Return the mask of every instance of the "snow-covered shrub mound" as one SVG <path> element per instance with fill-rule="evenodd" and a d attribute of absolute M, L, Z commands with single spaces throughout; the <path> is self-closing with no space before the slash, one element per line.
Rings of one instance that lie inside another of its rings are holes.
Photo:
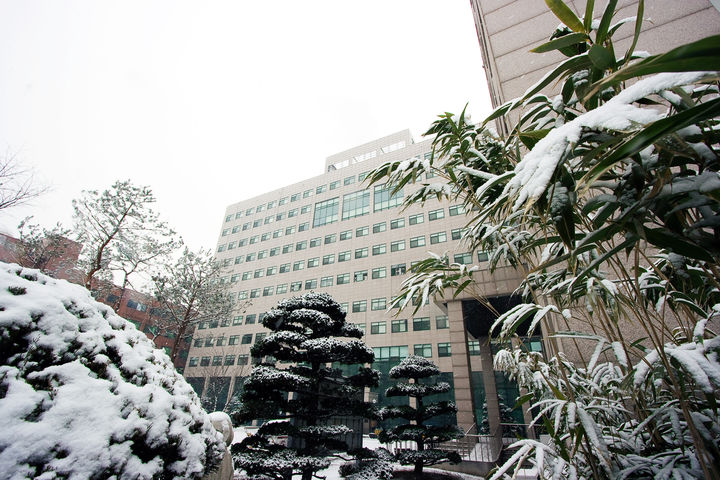
<path fill-rule="evenodd" d="M 130 323 L 118 316 L 108 307 L 95 301 L 85 288 L 45 276 L 37 271 L 0 263 L 0 479 L 34 478 L 47 479 L 188 479 L 199 478 L 220 462 L 225 448 L 221 434 L 215 430 L 190 386 L 174 369 L 168 357 Z"/>

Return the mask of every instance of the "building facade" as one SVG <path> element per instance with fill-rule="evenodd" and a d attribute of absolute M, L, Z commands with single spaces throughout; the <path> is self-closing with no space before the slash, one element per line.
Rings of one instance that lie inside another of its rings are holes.
<path fill-rule="evenodd" d="M 459 240 L 468 220 L 462 206 L 435 200 L 401 210 L 400 202 L 418 186 L 406 185 L 401 193 L 392 197 L 384 185 L 368 187 L 363 181 L 369 171 L 384 162 L 430 157 L 431 140 L 415 143 L 406 130 L 328 157 L 323 174 L 229 206 L 225 213 L 216 250 L 217 259 L 228 269 L 224 279 L 240 303 L 248 301 L 250 305 L 231 319 L 198 326 L 184 374 L 197 391 L 215 399 L 215 408 L 222 408 L 241 391 L 241 383 L 252 367 L 250 347 L 269 332 L 261 325 L 262 315 L 282 299 L 314 290 L 328 293 L 346 308 L 348 321 L 365 330 L 364 340 L 376 353 L 375 367 L 383 373 L 380 387 L 370 397 L 383 405 L 391 402 L 382 395 L 388 384 L 387 371 L 410 353 L 434 360 L 453 389 L 448 398 L 458 402 L 457 423 L 466 431 L 485 423 L 496 424 L 498 403 L 484 399 L 498 393 L 506 405 L 514 405 L 518 390 L 492 369 L 492 356 L 487 338 L 489 311 L 469 298 L 447 299 L 422 305 L 417 312 L 389 310 L 388 305 L 408 275 L 413 263 L 428 258 L 428 252 L 447 253 L 453 262 L 486 264 L 482 255 L 475 260 Z M 510 269 L 499 268 L 491 277 L 487 271 L 478 272 L 478 293 L 492 299 L 502 311 L 513 301 L 509 296 L 521 279 Z M 438 180 L 423 178 L 417 182 L 430 183 Z M 521 411 L 515 421 L 523 424 Z"/>

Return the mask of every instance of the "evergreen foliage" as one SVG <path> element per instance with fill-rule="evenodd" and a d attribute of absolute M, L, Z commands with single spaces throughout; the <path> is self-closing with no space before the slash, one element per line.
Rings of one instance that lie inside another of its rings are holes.
<path fill-rule="evenodd" d="M 222 437 L 213 427 L 191 387 L 177 372 L 167 356 L 129 322 L 119 317 L 107 306 L 96 302 L 83 287 L 47 277 L 38 271 L 0 263 L 0 479 L 34 478 L 43 479 L 199 479 L 219 465 L 226 450 Z"/>
<path fill-rule="evenodd" d="M 244 385 L 240 408 L 234 415 L 236 423 L 263 418 L 276 420 L 262 425 L 255 435 L 247 438 L 233 449 L 236 467 L 246 471 L 251 478 L 287 480 L 294 474 L 299 474 L 306 480 L 329 465 L 328 456 L 338 451 L 348 451 L 348 445 L 342 438 L 351 431 L 344 425 L 331 425 L 331 418 L 346 416 L 368 416 L 372 406 L 363 401 L 364 388 L 377 385 L 378 373 L 362 365 L 374 362 L 374 353 L 360 339 L 364 333 L 354 325 L 346 323 L 345 314 L 340 305 L 327 294 L 312 292 L 282 301 L 265 315 L 262 324 L 272 332 L 253 346 L 251 352 L 254 357 L 264 357 L 265 361 L 255 367 Z M 344 376 L 340 368 L 332 368 L 330 364 L 361 365 L 354 375 Z M 273 437 L 288 435 L 288 446 L 273 443 Z M 281 368 L 278 363 L 288 365 Z"/>
<path fill-rule="evenodd" d="M 442 114 L 427 133 L 435 136 L 432 158 L 385 163 L 369 175 L 370 182 L 402 186 L 434 173 L 434 183 L 425 183 L 405 200 L 407 206 L 436 197 L 464 205 L 469 217 L 464 239 L 471 252 L 489 251 L 489 269 L 510 265 L 525 277 L 520 289 L 525 302 L 499 317 L 493 328 L 502 343 L 510 339 L 522 323 L 573 344 L 592 345 L 577 364 L 555 349 L 552 359 L 520 348 L 501 350 L 495 357 L 496 367 L 507 372 L 532 393 L 519 400 L 537 408 L 536 423 L 543 423 L 552 440 L 548 446 L 530 439 L 515 443 L 518 451 L 493 477 L 498 478 L 527 458 L 536 463 L 542 478 L 720 478 L 720 376 L 718 322 L 720 315 L 720 175 L 720 142 L 718 84 L 720 59 L 720 36 L 710 37 L 654 57 L 634 50 L 643 20 L 643 0 L 635 18 L 614 21 L 616 1 L 609 1 L 596 19 L 592 0 L 581 19 L 561 0 L 546 1 L 563 24 L 538 51 L 558 50 L 568 56 L 519 98 L 500 106 L 479 125 L 463 115 Z M 402 307 L 451 291 L 473 295 L 477 265 L 454 264 L 441 252 L 415 265 L 393 304 Z M 611 37 L 628 22 L 636 28 L 629 50 L 618 56 Z M 508 135 L 500 136 L 488 124 L 495 119 L 509 125 Z M 561 94 L 551 98 L 540 92 L 557 81 Z M 552 337 L 546 346 L 556 347 Z"/>
<path fill-rule="evenodd" d="M 423 357 L 410 355 L 390 370 L 390 378 L 397 379 L 405 378 L 412 381 L 397 383 L 386 390 L 386 397 L 407 396 L 415 399 L 416 407 L 406 405 L 381 408 L 378 414 L 383 419 L 400 418 L 413 423 L 404 423 L 380 432 L 378 439 L 384 443 L 407 440 L 414 441 L 417 446 L 417 450 L 403 450 L 396 453 L 396 460 L 403 465 L 414 465 L 414 470 L 417 475 L 421 474 L 424 466 L 450 461 L 456 463 L 461 460 L 457 453 L 432 448 L 433 444 L 454 439 L 463 435 L 456 425 L 433 426 L 424 424 L 428 419 L 445 414 L 458 412 L 454 402 L 444 401 L 426 404 L 425 397 L 450 391 L 450 385 L 445 382 L 428 383 L 432 378 L 440 374 L 439 368 L 429 360 Z"/>

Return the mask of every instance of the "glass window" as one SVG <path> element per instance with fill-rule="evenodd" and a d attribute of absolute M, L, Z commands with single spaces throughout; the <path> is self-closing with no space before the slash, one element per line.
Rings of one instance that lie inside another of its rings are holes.
<path fill-rule="evenodd" d="M 257 315 L 255 314 L 249 314 L 251 315 L 246 315 L 246 324 L 254 324 L 256 323 Z"/>
<path fill-rule="evenodd" d="M 306 240 L 302 240 L 304 241 L 297 242 L 295 246 L 296 251 L 300 251 L 306 249 L 307 247 L 307 242 Z"/>
<path fill-rule="evenodd" d="M 457 254 L 454 254 L 454 263 L 462 264 L 467 265 L 472 264 L 472 257 L 471 253 L 461 253 Z"/>
<path fill-rule="evenodd" d="M 463 205 L 455 205 L 450 207 L 449 208 L 449 215 L 451 216 L 455 216 L 460 215 L 465 213 L 465 209 Z"/>
<path fill-rule="evenodd" d="M 310 212 L 312 205 L 311 204 L 307 204 L 309 205 L 302 206 L 300 210 L 300 213 L 303 214 Z"/>
<path fill-rule="evenodd" d="M 293 244 L 287 244 L 282 247 L 282 253 L 284 254 L 289 253 L 293 251 Z"/>
<path fill-rule="evenodd" d="M 283 197 L 278 201 L 278 205 L 280 206 L 284 205 L 288 203 L 288 197 Z"/>
<path fill-rule="evenodd" d="M 431 234 L 430 237 L 430 244 L 434 244 L 443 243 L 447 241 L 447 237 L 446 232 L 436 232 L 438 233 Z"/>
<path fill-rule="evenodd" d="M 271 236 L 271 232 L 266 232 L 261 235 L 261 241 L 265 241 L 269 240 Z"/>
<path fill-rule="evenodd" d="M 352 238 L 352 230 L 345 230 L 347 231 L 340 232 L 340 241 L 342 241 L 347 240 Z"/>
<path fill-rule="evenodd" d="M 254 244 L 259 242 L 259 235 L 255 235 L 250 237 L 250 244 Z"/>
<path fill-rule="evenodd" d="M 436 316 L 436 328 L 439 329 L 445 329 L 449 328 L 448 317 L 449 316 L 443 315 L 439 315 L 441 316 Z"/>
<path fill-rule="evenodd" d="M 235 356 L 233 355 L 226 355 L 225 358 L 224 365 L 229 366 L 234 365 L 235 361 Z"/>
<path fill-rule="evenodd" d="M 200 365 L 203 366 L 208 366 L 210 365 L 211 357 L 209 356 L 203 356 L 201 359 Z"/>
<path fill-rule="evenodd" d="M 201 338 L 194 340 L 194 347 L 202 347 L 203 343 L 203 339 Z"/>
<path fill-rule="evenodd" d="M 283 229 L 278 229 L 274 231 L 273 230 L 272 237 L 274 238 L 278 238 L 282 236 L 283 234 Z"/>
<path fill-rule="evenodd" d="M 240 336 L 238 335 L 233 335 L 229 337 L 228 345 L 236 345 L 238 344 L 240 340 Z"/>
<path fill-rule="evenodd" d="M 262 250 L 258 252 L 257 257 L 258 261 L 260 259 L 266 258 L 267 256 L 268 251 L 266 250 Z"/>
<path fill-rule="evenodd" d="M 409 225 L 413 225 L 420 224 L 424 222 L 424 216 L 421 212 L 421 214 L 411 215 L 409 217 Z"/>
<path fill-rule="evenodd" d="M 371 309 L 372 311 L 385 310 L 386 308 L 387 301 L 385 297 L 381 297 L 383 298 L 375 298 L 371 300 Z"/>
<path fill-rule="evenodd" d="M 374 255 L 378 255 L 385 254 L 386 252 L 386 244 L 377 244 L 379 245 L 374 245 L 372 248 L 372 254 Z"/>
<path fill-rule="evenodd" d="M 316 194 L 320 194 L 326 191 L 327 187 L 327 185 L 320 185 L 316 187 L 315 192 Z"/>
<path fill-rule="evenodd" d="M 225 251 L 226 246 L 224 243 L 223 245 L 219 245 L 217 249 L 217 253 L 218 251 L 219 253 Z"/>
<path fill-rule="evenodd" d="M 254 261 L 256 257 L 256 253 L 253 252 L 246 255 L 245 261 L 247 262 Z"/>
<path fill-rule="evenodd" d="M 254 278 L 261 278 L 264 276 L 265 270 L 265 269 L 260 268 L 262 269 L 259 269 L 255 270 L 254 274 Z"/>
<path fill-rule="evenodd" d="M 345 273 L 343 274 L 338 274 L 336 278 L 336 281 L 337 285 L 348 284 L 350 283 L 350 275 L 349 273 Z"/>
<path fill-rule="evenodd" d="M 444 218 L 445 216 L 444 209 L 440 208 L 429 212 L 428 217 L 429 221 L 432 221 Z"/>
<path fill-rule="evenodd" d="M 250 298 L 259 298 L 260 296 L 260 288 L 250 289 Z"/>
<path fill-rule="evenodd" d="M 223 229 L 221 235 L 222 236 L 226 236 L 230 234 L 230 230 L 228 227 L 227 229 Z"/>
<path fill-rule="evenodd" d="M 399 218 L 397 219 L 391 220 L 390 225 L 391 230 L 396 229 L 403 228 L 405 225 L 405 219 L 403 218 Z"/>
<path fill-rule="evenodd" d="M 419 236 L 417 237 L 412 237 L 410 240 L 410 248 L 416 248 L 418 247 L 425 246 L 425 237 L 423 236 Z"/>
<path fill-rule="evenodd" d="M 259 333 L 258 332 L 255 336 L 255 343 L 257 343 L 263 340 L 267 335 L 267 333 L 263 332 Z"/>
<path fill-rule="evenodd" d="M 298 225 L 298 232 L 301 232 L 306 231 L 310 228 L 309 226 L 309 222 L 305 222 Z"/>
<path fill-rule="evenodd" d="M 450 357 L 451 355 L 451 344 L 449 343 L 438 343 L 438 357 Z"/>
<path fill-rule="evenodd" d="M 364 271 L 358 271 L 354 273 L 354 280 L 355 282 L 359 282 L 363 281 L 367 279 L 368 274 L 367 270 L 362 270 Z"/>
<path fill-rule="evenodd" d="M 331 244 L 336 242 L 336 234 L 330 234 L 325 236 L 324 241 L 325 244 Z"/>
<path fill-rule="evenodd" d="M 248 208 L 247 210 L 246 208 L 245 214 L 246 216 L 251 215 L 254 213 L 254 209 L 252 208 Z"/>
<path fill-rule="evenodd" d="M 329 287 L 333 286 L 333 277 L 331 276 L 325 276 L 327 277 L 322 277 L 320 283 L 320 287 Z"/>
<path fill-rule="evenodd" d="M 306 280 L 305 283 L 305 289 L 308 290 L 316 289 L 317 287 L 317 279 L 313 279 L 309 280 Z"/>
<path fill-rule="evenodd" d="M 338 253 L 338 262 L 343 262 L 351 260 L 351 252 L 349 251 L 346 251 Z"/>
<path fill-rule="evenodd" d="M 309 244 L 310 248 L 312 248 L 320 246 L 322 242 L 322 239 L 319 237 L 311 239 L 310 238 Z"/>
<path fill-rule="evenodd" d="M 349 176 L 351 177 L 346 177 L 343 182 L 344 185 L 346 186 L 355 183 L 355 176 Z"/>
<path fill-rule="evenodd" d="M 375 279 L 386 278 L 386 267 L 379 267 L 372 269 L 372 279 Z"/>
<path fill-rule="evenodd" d="M 379 321 L 375 322 L 371 322 L 371 334 L 382 334 L 386 333 L 386 321 Z"/>
<path fill-rule="evenodd" d="M 288 218 L 292 218 L 298 215 L 298 209 L 296 208 L 294 209 L 289 210 L 287 214 Z"/>
<path fill-rule="evenodd" d="M 341 182 L 342 181 L 338 180 L 330 183 L 329 189 L 332 190 L 333 190 L 339 187 Z"/>
<path fill-rule="evenodd" d="M 244 316 L 243 315 L 239 315 L 234 317 L 232 323 L 233 326 L 240 325 L 242 325 Z"/>
<path fill-rule="evenodd" d="M 266 276 L 271 276 L 276 274 L 277 272 L 277 266 L 270 266 L 272 267 L 268 267 L 266 271 Z"/>
<path fill-rule="evenodd" d="M 462 236 L 462 229 L 458 228 L 456 229 L 451 230 L 451 236 L 452 240 L 460 240 Z"/>
<path fill-rule="evenodd" d="M 324 225 L 333 223 L 338 221 L 339 209 L 339 197 L 335 197 L 321 202 L 316 202 L 315 207 L 313 221 L 313 227 L 318 227 Z"/>
<path fill-rule="evenodd" d="M 385 185 L 379 185 L 374 187 L 374 210 L 375 212 L 401 205 L 403 201 L 403 190 L 401 189 L 391 195 L 392 187 L 388 187 L 386 183 Z"/>
<path fill-rule="evenodd" d="M 334 254 L 331 254 L 323 256 L 322 260 L 322 264 L 325 265 L 329 265 L 334 263 L 335 262 L 335 258 Z"/>
<path fill-rule="evenodd" d="M 237 225 L 232 228 L 232 232 L 233 234 L 239 232 L 241 227 L 240 225 Z"/>
<path fill-rule="evenodd" d="M 193 367 L 197 366 L 199 361 L 199 357 L 191 357 L 189 361 L 189 367 Z"/>
<path fill-rule="evenodd" d="M 489 257 L 489 252 L 485 251 L 478 251 L 477 253 L 478 261 L 480 262 L 484 262 L 488 261 Z"/>
<path fill-rule="evenodd" d="M 353 313 L 357 313 L 366 312 L 367 310 L 367 301 L 365 300 L 362 300 L 358 301 L 354 301 L 352 304 L 352 311 Z"/>
<path fill-rule="evenodd" d="M 366 247 L 362 248 L 360 248 L 355 250 L 355 257 L 356 259 L 360 258 L 364 258 L 368 256 L 368 248 Z"/>
<path fill-rule="evenodd" d="M 252 271 L 245 271 L 247 272 L 243 272 L 242 276 L 242 280 L 250 280 L 248 279 L 252 278 Z"/>
<path fill-rule="evenodd" d="M 247 365 L 249 362 L 249 355 L 247 354 L 240 354 L 239 356 L 238 354 L 237 364 L 240 365 Z"/>
<path fill-rule="evenodd" d="M 370 195 L 369 191 L 364 190 L 348 194 L 343 196 L 342 215 L 342 220 L 345 220 L 369 214 L 370 212 Z"/>
<path fill-rule="evenodd" d="M 292 282 L 290 285 L 290 292 L 296 292 L 301 290 L 302 288 L 302 281 L 298 281 L 296 282 Z"/>
<path fill-rule="evenodd" d="M 264 205 L 260 205 L 256 207 L 255 212 L 255 213 L 259 213 L 263 211 L 264 207 Z"/>
<path fill-rule="evenodd" d="M 477 340 L 469 340 L 467 344 L 468 348 L 468 354 L 471 356 L 478 356 L 481 354 L 480 349 L 480 342 Z"/>
<path fill-rule="evenodd" d="M 238 292 L 238 300 L 244 300 L 248 298 L 248 292 L 249 291 L 246 290 Z"/>
<path fill-rule="evenodd" d="M 408 348 L 406 344 L 405 346 L 379 347 L 373 347 L 373 352 L 374 350 L 376 360 L 380 360 L 399 359 L 404 358 L 408 356 Z"/>
<path fill-rule="evenodd" d="M 285 216 L 286 216 L 286 212 L 280 212 L 276 214 L 275 220 L 278 221 L 284 220 Z"/>
<path fill-rule="evenodd" d="M 225 344 L 225 339 L 224 335 L 222 336 L 217 337 L 216 342 L 216 346 L 224 346 Z"/>
<path fill-rule="evenodd" d="M 263 290 L 262 296 L 269 296 L 273 295 L 274 291 L 274 286 L 267 286 L 269 287 L 264 287 Z"/>
<path fill-rule="evenodd" d="M 315 257 L 307 260 L 307 267 L 310 268 L 316 267 L 320 265 L 320 259 L 319 257 Z"/>
<path fill-rule="evenodd" d="M 305 265 L 304 260 L 300 260 L 293 263 L 293 271 L 303 270 Z"/>
<path fill-rule="evenodd" d="M 287 284 L 281 284 L 276 286 L 276 294 L 278 294 L 278 295 L 287 293 Z"/>
<path fill-rule="evenodd" d="M 312 196 L 313 192 L 312 188 L 304 191 L 302 196 L 303 198 L 307 198 L 311 196 Z"/>
<path fill-rule="evenodd" d="M 266 207 L 268 210 L 274 208 L 276 201 L 275 202 L 274 200 L 267 203 L 267 207 Z"/>
<path fill-rule="evenodd" d="M 395 252 L 405 250 L 405 242 L 404 240 L 401 240 L 397 241 L 391 242 L 391 252 Z"/>
<path fill-rule="evenodd" d="M 257 219 L 253 221 L 253 228 L 256 228 L 262 225 L 263 220 L 261 219 Z"/>
<path fill-rule="evenodd" d="M 242 231 L 246 231 L 247 230 L 251 227 L 252 223 L 253 222 L 247 222 L 242 225 Z"/>
<path fill-rule="evenodd" d="M 238 243 L 238 247 L 243 247 L 247 245 L 248 244 L 248 240 L 246 237 L 245 239 L 241 239 Z"/>
<path fill-rule="evenodd" d="M 407 324 L 407 319 L 395 319 L 391 321 L 391 333 L 401 333 L 406 332 L 408 331 Z"/>
<path fill-rule="evenodd" d="M 301 194 L 300 193 L 296 193 L 291 195 L 290 200 L 292 202 L 298 201 L 300 198 Z"/>
<path fill-rule="evenodd" d="M 266 225 L 274 222 L 275 221 L 275 217 L 274 215 L 270 215 L 265 218 L 264 223 Z"/>
<path fill-rule="evenodd" d="M 269 252 L 270 257 L 276 256 L 280 254 L 281 252 L 281 247 L 279 246 L 275 247 L 274 246 L 271 250 L 270 248 L 270 254 Z"/>
<path fill-rule="evenodd" d="M 212 335 L 209 336 L 205 338 L 204 346 L 207 347 L 212 347 L 214 343 L 214 339 Z"/>
<path fill-rule="evenodd" d="M 414 355 L 423 357 L 428 358 L 432 358 L 432 348 L 431 344 L 414 344 Z"/>
<path fill-rule="evenodd" d="M 417 331 L 430 330 L 431 326 L 429 317 L 418 317 L 413 319 L 413 331 Z"/>
<path fill-rule="evenodd" d="M 285 263 L 287 264 L 281 264 L 279 268 L 279 273 L 286 273 L 290 271 L 290 263 Z"/>
<path fill-rule="evenodd" d="M 365 227 L 358 227 L 356 230 L 356 237 L 361 237 L 369 235 L 369 227 L 367 226 L 363 226 Z"/>

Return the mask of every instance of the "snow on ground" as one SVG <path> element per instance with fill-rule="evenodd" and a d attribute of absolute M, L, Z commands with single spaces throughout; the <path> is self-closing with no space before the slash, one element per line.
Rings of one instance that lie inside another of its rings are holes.
<path fill-rule="evenodd" d="M 328 480 L 341 480 L 339 473 L 339 466 L 346 461 L 336 458 L 331 463 L 329 468 L 320 472 L 319 475 L 324 477 Z M 257 427 L 236 427 L 234 430 L 234 438 L 233 443 L 239 443 L 250 434 L 252 434 L 257 431 Z M 367 435 L 363 435 L 363 447 L 374 450 L 385 446 L 376 438 L 371 438 Z M 450 474 L 458 480 L 481 480 L 482 477 L 456 472 Z M 429 468 L 423 469 L 428 472 L 435 472 L 449 474 L 444 470 Z M 411 470 L 413 467 L 406 467 L 398 464 L 396 470 Z M 530 478 L 537 478 L 535 477 L 527 477 Z M 521 479 L 524 477 L 517 477 Z"/>

